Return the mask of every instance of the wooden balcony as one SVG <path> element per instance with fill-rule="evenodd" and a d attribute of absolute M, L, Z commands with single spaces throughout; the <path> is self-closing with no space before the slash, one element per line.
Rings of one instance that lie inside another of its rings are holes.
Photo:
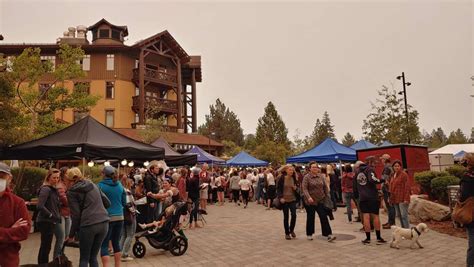
<path fill-rule="evenodd" d="M 163 126 L 162 127 L 162 131 L 167 132 L 177 132 L 177 130 L 178 130 L 176 126 L 173 126 L 165 125 Z M 137 129 L 138 127 L 136 126 L 140 124 L 136 123 L 131 123 L 132 130 L 133 129 Z"/>
<path fill-rule="evenodd" d="M 177 73 L 174 71 L 169 70 L 161 68 L 158 68 L 157 70 L 149 68 L 145 68 L 145 72 L 144 76 L 145 80 L 153 82 L 170 86 L 177 86 Z M 139 70 L 140 69 L 137 68 L 133 69 L 133 79 L 138 85 L 139 77 Z"/>
<path fill-rule="evenodd" d="M 177 113 L 178 109 L 178 105 L 177 101 L 148 96 L 145 96 L 145 112 L 152 104 L 156 109 L 157 111 L 165 113 Z M 133 96 L 132 101 L 133 99 L 132 110 L 138 114 L 140 105 L 139 96 Z"/>

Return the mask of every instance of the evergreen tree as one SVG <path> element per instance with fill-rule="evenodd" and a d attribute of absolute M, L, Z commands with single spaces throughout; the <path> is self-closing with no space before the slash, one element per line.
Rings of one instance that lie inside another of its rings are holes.
<path fill-rule="evenodd" d="M 447 140 L 447 143 L 450 144 L 463 144 L 468 143 L 468 139 L 464 134 L 461 129 L 458 128 L 456 131 L 452 131 L 449 136 Z"/>
<path fill-rule="evenodd" d="M 408 111 L 409 123 L 407 123 L 403 99 L 394 89 L 390 90 L 387 86 L 383 86 L 381 90 L 378 91 L 379 98 L 376 99 L 376 104 L 372 103 L 372 111 L 363 122 L 363 132 L 367 140 L 376 144 L 386 141 L 393 143 L 406 143 L 409 135 L 411 143 L 421 143 L 421 136 L 418 124 L 418 112 L 410 105 L 408 105 Z"/>
<path fill-rule="evenodd" d="M 447 138 L 444 132 L 441 127 L 436 128 L 438 129 L 432 131 L 430 141 L 429 147 L 436 148 L 442 147 L 443 146 L 447 144 Z"/>
<path fill-rule="evenodd" d="M 310 146 L 314 146 L 319 144 L 325 140 L 325 139 L 330 138 L 336 141 L 337 141 L 335 137 L 334 131 L 334 127 L 331 123 L 328 112 L 326 111 L 325 111 L 321 120 L 319 118 L 317 119 L 311 135 L 309 139 Z"/>
<path fill-rule="evenodd" d="M 244 149 L 248 152 L 254 151 L 256 149 L 257 145 L 257 143 L 256 138 L 254 134 L 246 134 L 244 138 Z"/>
<path fill-rule="evenodd" d="M 345 146 L 349 147 L 356 143 L 356 141 L 353 135 L 351 135 L 348 131 L 342 140 L 342 144 Z"/>
<path fill-rule="evenodd" d="M 215 105 L 210 105 L 210 114 L 205 116 L 206 122 L 198 128 L 198 132 L 203 135 L 208 136 L 213 133 L 216 140 L 221 141 L 226 140 L 231 141 L 238 146 L 243 145 L 243 130 L 241 127 L 240 121 L 237 116 L 234 112 L 229 110 L 222 101 L 218 98 L 216 101 Z"/>
<path fill-rule="evenodd" d="M 289 150 L 290 146 L 290 142 L 287 136 L 288 131 L 281 117 L 278 113 L 273 103 L 269 102 L 265 108 L 263 116 L 258 119 L 258 123 L 256 131 L 256 140 L 258 145 L 265 143 L 266 141 L 270 141 L 275 143 L 284 145 L 285 148 Z"/>

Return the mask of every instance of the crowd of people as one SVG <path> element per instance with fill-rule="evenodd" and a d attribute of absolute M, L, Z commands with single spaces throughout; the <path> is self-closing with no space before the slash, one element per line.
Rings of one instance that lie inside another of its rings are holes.
<path fill-rule="evenodd" d="M 375 229 L 376 243 L 386 243 L 381 234 L 381 228 L 390 228 L 398 217 L 402 228 L 409 228 L 408 207 L 410 200 L 410 185 L 408 176 L 399 160 L 392 160 L 388 154 L 380 157 L 384 164 L 381 177 L 376 175 L 375 166 L 378 159 L 373 157 L 351 164 L 342 165 L 330 164 L 321 165 L 313 161 L 305 166 L 284 165 L 279 167 L 245 168 L 223 168 L 206 164 L 189 168 L 170 169 L 160 162 L 152 162 L 147 169 L 134 169 L 128 173 L 120 173 L 112 166 L 103 167 L 103 178 L 97 185 L 85 178 L 79 168 L 50 169 L 38 193 L 36 224 L 41 236 L 38 254 L 38 264 L 48 264 L 54 236 L 53 258 L 62 253 L 64 243 L 79 241 L 80 259 L 79 266 L 98 266 L 97 256 L 100 251 L 102 266 L 110 266 L 110 256 L 114 256 L 114 266 L 120 266 L 120 261 L 132 261 L 131 244 L 137 228 L 158 227 L 163 223 L 161 214 L 167 214 L 174 203 L 181 201 L 188 202 L 190 215 L 182 227 L 190 230 L 204 227 L 202 215 L 207 213 L 207 205 L 222 206 L 232 204 L 246 209 L 251 201 L 261 205 L 262 210 L 282 209 L 284 238 L 288 240 L 296 238 L 295 229 L 298 209 L 306 214 L 306 238 L 313 241 L 315 230 L 315 215 L 318 214 L 322 234 L 330 243 L 335 241 L 330 221 L 335 219 L 333 213 L 342 202 L 346 206 L 347 222 L 360 221 L 363 226 L 361 230 L 367 235 L 362 244 L 371 244 L 371 232 Z M 0 257 L 0 266 L 18 266 L 19 241 L 27 239 L 31 223 L 23 200 L 11 193 L 8 185 L 12 179 L 9 167 L 0 162 L 0 204 L 2 220 L 0 224 L 0 249 L 5 252 L 5 257 Z M 473 195 L 472 185 L 474 165 L 473 156 L 463 182 L 461 197 L 467 198 Z M 388 222 L 382 225 L 378 217 L 382 200 L 388 214 Z M 473 253 L 473 223 L 468 226 L 469 240 L 468 263 Z M 358 216 L 353 216 L 353 207 L 357 208 Z M 4 209 L 11 212 L 4 215 Z"/>

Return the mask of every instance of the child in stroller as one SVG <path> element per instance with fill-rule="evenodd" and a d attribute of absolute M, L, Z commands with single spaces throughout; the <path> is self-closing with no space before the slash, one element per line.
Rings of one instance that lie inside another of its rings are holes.
<path fill-rule="evenodd" d="M 144 257 L 146 250 L 144 243 L 140 242 L 140 238 L 145 237 L 153 248 L 168 250 L 175 256 L 181 256 L 186 252 L 188 245 L 187 239 L 180 227 L 180 217 L 187 214 L 188 208 L 185 202 L 175 202 L 164 210 L 159 216 L 157 221 L 147 224 L 139 224 L 144 229 L 155 227 L 152 231 L 145 231 L 135 236 L 136 241 L 133 247 L 133 254 L 138 258 Z"/>

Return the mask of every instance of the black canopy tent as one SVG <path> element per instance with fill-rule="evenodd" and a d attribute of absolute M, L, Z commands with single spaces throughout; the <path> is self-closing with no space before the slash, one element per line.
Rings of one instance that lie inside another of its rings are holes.
<path fill-rule="evenodd" d="M 168 143 L 163 137 L 160 137 L 151 144 L 153 146 L 159 147 L 164 149 L 165 155 L 165 161 L 168 166 L 182 166 L 186 165 L 191 166 L 196 164 L 197 162 L 197 155 L 193 154 L 194 155 L 184 155 L 177 152 L 173 150 L 171 146 Z"/>
<path fill-rule="evenodd" d="M 93 160 L 106 159 L 104 160 L 113 159 L 120 160 L 124 159 L 141 161 L 150 160 L 160 160 L 164 158 L 164 149 L 137 141 L 120 134 L 113 130 L 108 128 L 89 116 L 88 116 L 62 130 L 42 138 L 17 145 L 3 148 L 0 154 L 0 160 L 10 159 L 25 160 L 63 160 L 82 159 Z"/>

